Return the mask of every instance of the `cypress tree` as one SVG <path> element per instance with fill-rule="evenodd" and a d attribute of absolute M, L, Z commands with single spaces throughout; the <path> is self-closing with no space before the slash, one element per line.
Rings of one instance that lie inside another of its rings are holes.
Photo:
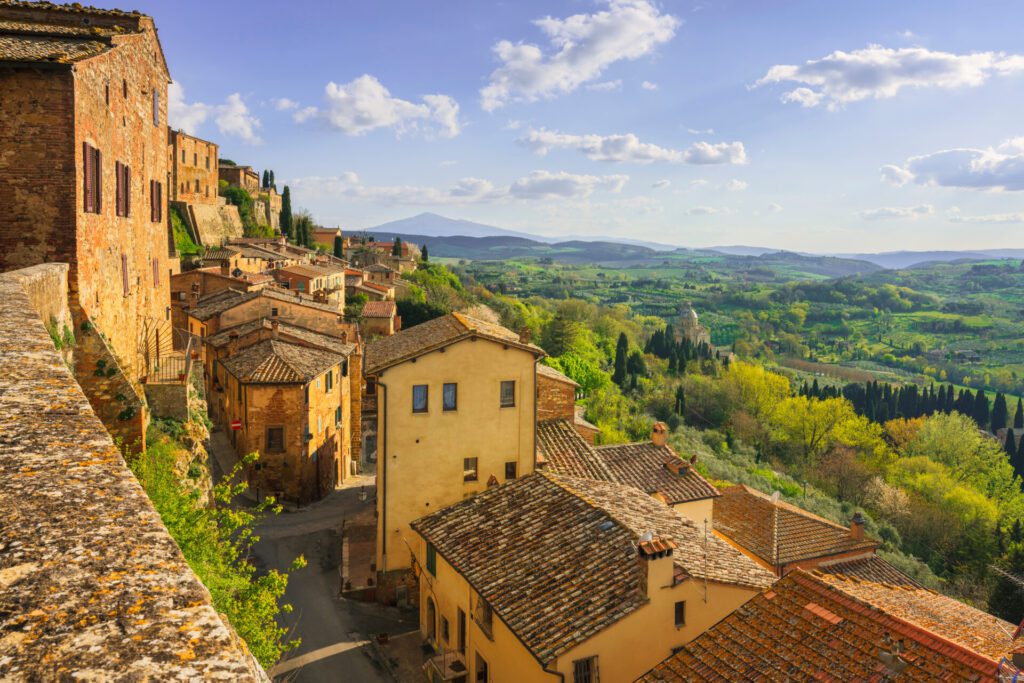
<path fill-rule="evenodd" d="M 980 428 L 984 430 L 988 428 L 990 420 L 990 406 L 986 395 L 983 389 L 979 389 L 975 395 L 972 412 L 972 416 Z"/>
<path fill-rule="evenodd" d="M 393 243 L 392 252 L 392 256 L 401 257 L 402 253 L 402 246 L 401 239 L 396 236 Z"/>
<path fill-rule="evenodd" d="M 276 183 L 275 179 L 274 172 L 275 171 L 271 170 L 269 172 L 269 186 L 267 187 L 273 187 L 276 191 Z"/>
<path fill-rule="evenodd" d="M 279 222 L 281 231 L 286 237 L 288 241 L 293 242 L 295 241 L 294 227 L 289 186 L 284 186 L 282 196 L 282 207 L 280 213 Z"/>
<path fill-rule="evenodd" d="M 269 187 L 269 174 L 267 170 L 264 170 L 262 177 L 262 187 L 265 188 Z"/>
<path fill-rule="evenodd" d="M 1006 436 L 1004 442 L 1004 450 L 1006 451 L 1012 463 L 1017 457 L 1017 453 L 1018 449 L 1014 439 L 1014 433 L 1012 429 L 1006 429 Z"/>
<path fill-rule="evenodd" d="M 617 343 L 614 364 L 614 369 L 612 377 L 612 381 L 621 387 L 627 378 L 627 368 L 626 368 L 628 352 L 628 340 L 625 333 L 620 333 Z"/>
<path fill-rule="evenodd" d="M 1013 426 L 1016 429 L 1020 429 L 1024 428 L 1024 403 L 1021 398 L 1018 398 L 1017 407 L 1014 419 Z"/>
<path fill-rule="evenodd" d="M 992 433 L 996 433 L 1000 429 L 1007 427 L 1009 419 L 1008 408 L 1004 394 L 1001 392 L 997 392 L 992 408 L 991 419 L 991 429 Z"/>
<path fill-rule="evenodd" d="M 333 248 L 333 255 L 339 259 L 344 257 L 343 240 L 342 235 L 336 235 L 334 239 Z"/>
<path fill-rule="evenodd" d="M 677 387 L 675 394 L 675 413 L 680 416 L 685 416 L 685 391 L 682 385 Z"/>
<path fill-rule="evenodd" d="M 423 262 L 429 262 L 429 257 L 428 248 L 426 244 L 423 244 L 421 248 L 421 257 Z"/>

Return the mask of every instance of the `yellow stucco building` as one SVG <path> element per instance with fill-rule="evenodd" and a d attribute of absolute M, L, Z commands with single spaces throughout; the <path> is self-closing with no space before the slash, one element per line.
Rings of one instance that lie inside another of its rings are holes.
<path fill-rule="evenodd" d="M 414 520 L 483 490 L 489 485 L 516 479 L 533 471 L 535 456 L 536 363 L 544 352 L 503 327 L 454 312 L 370 343 L 366 346 L 365 369 L 367 393 L 375 398 L 377 407 L 377 573 L 410 569 L 413 538 L 408 525 Z"/>
<path fill-rule="evenodd" d="M 429 680 L 465 680 L 487 683 L 544 681 L 582 683 L 631 681 L 681 646 L 688 643 L 772 583 L 775 577 L 702 526 L 695 524 L 652 496 L 628 485 L 539 472 L 489 490 L 413 522 L 422 634 L 437 652 L 424 666 Z"/>

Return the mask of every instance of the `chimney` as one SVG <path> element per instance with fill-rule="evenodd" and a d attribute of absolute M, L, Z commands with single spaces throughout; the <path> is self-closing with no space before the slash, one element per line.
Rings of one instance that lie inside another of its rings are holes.
<path fill-rule="evenodd" d="M 654 445 L 659 447 L 667 445 L 668 427 L 664 422 L 656 422 L 652 429 L 651 440 Z"/>
<path fill-rule="evenodd" d="M 230 276 L 230 262 L 226 260 L 222 260 L 220 263 L 220 274 L 226 276 Z"/>
<path fill-rule="evenodd" d="M 850 534 L 852 539 L 856 541 L 864 541 L 864 526 L 865 524 L 864 519 L 861 513 L 857 511 L 851 520 L 850 525 Z"/>
<path fill-rule="evenodd" d="M 271 339 L 277 339 L 279 332 L 279 321 L 276 319 L 271 319 Z"/>
<path fill-rule="evenodd" d="M 523 344 L 529 344 L 531 340 L 531 330 L 527 327 L 523 327 L 519 332 L 519 342 Z"/>
<path fill-rule="evenodd" d="M 234 356 L 237 351 L 239 337 L 238 332 L 233 330 L 229 334 L 229 341 L 227 347 L 227 356 L 230 357 Z"/>
<path fill-rule="evenodd" d="M 638 560 L 640 567 L 640 582 L 638 589 L 642 597 L 653 597 L 654 593 L 662 587 L 673 584 L 674 564 L 672 560 L 673 551 L 677 546 L 671 538 L 660 536 L 650 531 L 642 534 L 637 544 Z"/>

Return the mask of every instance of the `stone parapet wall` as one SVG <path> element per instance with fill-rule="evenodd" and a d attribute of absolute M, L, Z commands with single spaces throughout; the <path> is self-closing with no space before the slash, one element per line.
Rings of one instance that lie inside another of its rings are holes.
<path fill-rule="evenodd" d="M 230 240 L 242 237 L 243 233 L 242 222 L 237 207 L 227 204 L 197 204 L 189 205 L 182 202 L 173 202 L 183 215 L 188 215 L 188 220 L 195 232 L 198 243 L 209 248 L 216 248 Z"/>
<path fill-rule="evenodd" d="M 0 678 L 15 681 L 97 680 L 200 680 L 267 681 L 266 676 L 231 628 L 213 608 L 209 593 L 192 572 L 54 346 L 40 317 L 67 316 L 66 292 L 55 291 L 68 269 L 64 264 L 48 264 L 0 276 L 0 634 Z"/>

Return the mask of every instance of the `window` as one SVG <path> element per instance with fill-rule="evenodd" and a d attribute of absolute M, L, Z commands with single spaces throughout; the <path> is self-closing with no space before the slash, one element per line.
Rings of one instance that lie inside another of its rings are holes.
<path fill-rule="evenodd" d="M 337 406 L 335 410 L 335 424 L 340 427 L 342 422 L 342 410 L 341 406 Z"/>
<path fill-rule="evenodd" d="M 181 153 L 181 160 L 183 164 L 186 162 L 186 153 L 184 149 L 183 149 Z"/>
<path fill-rule="evenodd" d="M 413 404 L 412 408 L 414 413 L 426 413 L 428 409 L 428 385 L 414 385 L 412 389 L 413 395 L 412 393 Z"/>
<path fill-rule="evenodd" d="M 442 615 L 441 620 L 441 632 L 442 638 L 444 642 L 448 642 L 450 639 L 450 627 L 448 619 Z"/>
<path fill-rule="evenodd" d="M 193 164 L 194 166 L 198 166 L 198 155 L 195 151 L 194 154 L 194 159 Z M 197 182 L 197 190 L 198 188 L 198 180 Z"/>
<path fill-rule="evenodd" d="M 163 200 L 162 197 L 162 183 L 155 180 L 150 181 L 151 222 L 162 222 L 162 217 Z"/>
<path fill-rule="evenodd" d="M 323 423 L 322 416 L 318 415 L 317 418 L 317 432 L 318 434 L 323 432 L 324 426 L 323 428 Z"/>
<path fill-rule="evenodd" d="M 209 170 L 210 168 L 210 158 L 208 155 L 205 160 L 206 169 Z"/>
<path fill-rule="evenodd" d="M 478 652 L 475 655 L 475 679 L 477 683 L 487 683 L 489 679 L 488 674 L 488 663 L 482 658 Z"/>
<path fill-rule="evenodd" d="M 436 577 L 436 547 L 428 541 L 426 555 L 426 569 L 431 575 Z"/>
<path fill-rule="evenodd" d="M 130 292 L 129 284 L 128 261 L 128 255 L 122 252 L 121 257 L 122 285 L 123 285 L 123 294 L 126 298 Z"/>
<path fill-rule="evenodd" d="M 307 384 L 304 389 L 304 400 L 305 404 L 309 405 L 309 385 Z"/>
<path fill-rule="evenodd" d="M 457 635 L 457 651 L 462 654 L 465 654 L 466 644 L 466 613 L 460 608 L 458 608 L 457 619 L 457 626 L 458 630 Z"/>
<path fill-rule="evenodd" d="M 685 626 L 685 607 L 686 605 L 685 601 L 676 601 L 674 607 L 674 617 L 675 625 L 677 628 Z"/>
<path fill-rule="evenodd" d="M 515 407 L 515 383 L 514 379 L 509 381 L 502 381 L 500 387 L 500 407 Z"/>
<path fill-rule="evenodd" d="M 198 194 L 200 190 L 200 182 L 197 178 L 197 180 L 195 180 L 195 193 Z"/>
<path fill-rule="evenodd" d="M 284 452 L 284 427 L 268 427 L 266 435 L 266 451 L 272 453 Z"/>
<path fill-rule="evenodd" d="M 160 120 L 159 116 L 160 108 L 159 93 L 154 85 L 153 92 L 153 120 L 154 126 L 159 126 Z"/>
<path fill-rule="evenodd" d="M 105 81 L 105 102 L 109 107 L 110 101 L 110 88 L 109 81 Z"/>
<path fill-rule="evenodd" d="M 123 81 L 123 97 L 126 98 L 128 97 L 128 86 L 127 81 L 125 78 Z"/>
<path fill-rule="evenodd" d="M 514 462 L 505 462 L 505 480 L 511 480 L 516 479 L 517 475 L 517 463 L 513 461 Z"/>
<path fill-rule="evenodd" d="M 242 400 L 242 387 L 241 383 L 237 383 L 237 400 L 240 401 Z"/>
<path fill-rule="evenodd" d="M 457 383 L 445 383 L 443 386 L 443 411 L 455 411 L 457 408 Z"/>
<path fill-rule="evenodd" d="M 101 152 L 87 143 L 83 143 L 83 188 L 84 202 L 83 211 L 90 213 L 101 213 L 102 181 Z"/>
<path fill-rule="evenodd" d="M 477 458 L 462 458 L 462 481 L 477 481 L 477 474 L 476 470 L 477 466 Z"/>
<path fill-rule="evenodd" d="M 366 383 L 366 395 L 376 395 L 376 383 L 375 379 L 371 378 L 367 378 Z"/>
<path fill-rule="evenodd" d="M 130 215 L 130 186 L 131 184 L 130 167 L 120 162 L 115 162 L 115 168 L 116 190 L 116 216 L 127 217 Z"/>
<path fill-rule="evenodd" d="M 271 309 L 271 313 L 272 317 L 277 317 L 278 315 L 278 310 L 276 307 Z"/>
<path fill-rule="evenodd" d="M 160 275 L 159 260 L 155 257 L 151 258 L 152 267 L 153 281 L 154 287 L 159 287 L 159 273 Z"/>
<path fill-rule="evenodd" d="M 475 614 L 475 620 L 487 636 L 493 640 L 492 633 L 492 629 L 493 613 L 491 608 L 488 603 L 479 596 L 477 596 Z"/>
<path fill-rule="evenodd" d="M 325 376 L 325 393 L 330 392 L 333 388 L 333 370 L 329 370 Z"/>
<path fill-rule="evenodd" d="M 341 377 L 348 377 L 349 371 L 348 360 L 346 359 L 342 361 L 341 368 Z"/>
<path fill-rule="evenodd" d="M 587 658 L 573 661 L 573 683 L 597 683 L 598 679 L 597 656 Z"/>

